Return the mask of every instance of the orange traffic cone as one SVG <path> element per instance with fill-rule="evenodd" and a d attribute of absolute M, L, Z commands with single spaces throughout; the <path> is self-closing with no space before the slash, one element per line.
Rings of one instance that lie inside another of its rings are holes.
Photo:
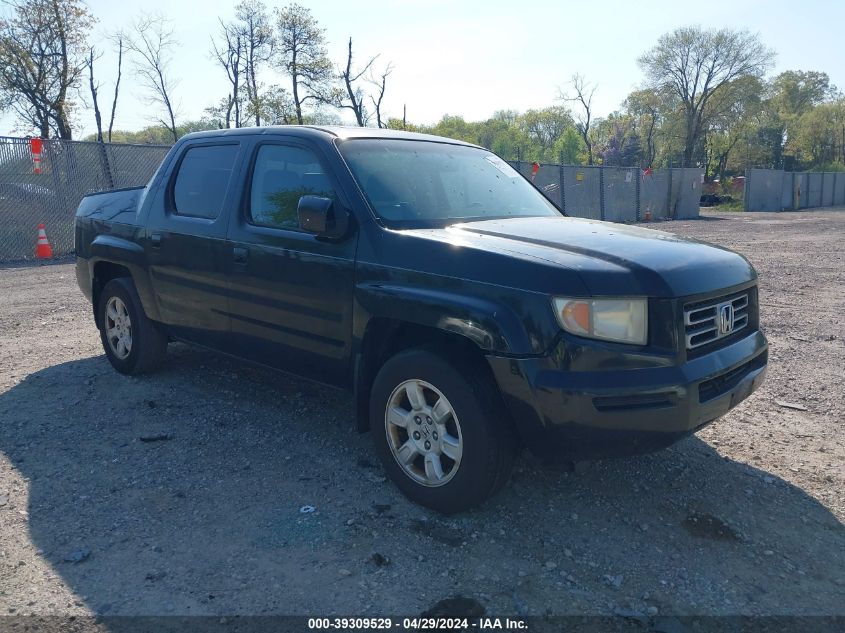
<path fill-rule="evenodd" d="M 45 226 L 43 223 L 38 225 L 38 235 L 35 253 L 37 259 L 48 259 L 52 258 L 53 254 L 52 248 L 47 238 L 45 230 Z"/>

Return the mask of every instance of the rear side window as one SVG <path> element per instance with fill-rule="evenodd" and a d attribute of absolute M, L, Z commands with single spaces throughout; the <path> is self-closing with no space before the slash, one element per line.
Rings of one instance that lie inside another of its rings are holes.
<path fill-rule="evenodd" d="M 252 223 L 257 225 L 298 230 L 297 208 L 299 200 L 303 195 L 313 195 L 335 199 L 335 192 L 316 155 L 309 150 L 297 147 L 274 145 L 264 145 L 259 148 L 252 177 L 249 215 Z"/>
<path fill-rule="evenodd" d="M 230 144 L 226 145 L 192 147 L 187 150 L 180 164 L 174 185 L 173 198 L 175 213 L 185 216 L 212 219 L 219 216 L 229 185 L 237 151 L 239 145 Z"/>

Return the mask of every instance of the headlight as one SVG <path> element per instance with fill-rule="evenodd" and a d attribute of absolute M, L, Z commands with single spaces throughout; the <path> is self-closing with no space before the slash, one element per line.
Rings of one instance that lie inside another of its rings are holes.
<path fill-rule="evenodd" d="M 576 335 L 598 339 L 640 345 L 645 345 L 647 341 L 647 299 L 574 299 L 557 297 L 552 300 L 558 322 L 566 331 Z"/>

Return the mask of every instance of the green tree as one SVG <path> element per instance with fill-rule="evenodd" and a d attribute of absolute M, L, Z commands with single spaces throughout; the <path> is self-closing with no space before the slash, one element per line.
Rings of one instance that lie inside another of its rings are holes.
<path fill-rule="evenodd" d="M 763 45 L 758 36 L 748 32 L 728 29 L 708 30 L 696 26 L 680 28 L 661 37 L 655 47 L 640 57 L 639 63 L 650 83 L 652 89 L 673 91 L 682 104 L 683 126 L 683 166 L 693 166 L 703 150 L 703 137 L 711 124 L 714 113 L 724 109 L 724 103 L 737 99 L 732 89 L 737 79 L 746 75 L 760 79 L 771 65 L 774 53 Z"/>
<path fill-rule="evenodd" d="M 244 47 L 243 64 L 244 85 L 246 89 L 246 114 L 254 119 L 256 127 L 262 124 L 262 108 L 265 92 L 258 76 L 264 65 L 270 62 L 274 40 L 272 25 L 265 4 L 260 0 L 242 0 L 235 7 L 236 21 L 232 24 Z"/>
<path fill-rule="evenodd" d="M 423 132 L 472 143 L 479 143 L 479 124 L 468 123 L 463 117 L 445 114 L 439 122 L 432 126 L 422 126 Z"/>
<path fill-rule="evenodd" d="M 724 181 L 730 156 L 742 138 L 748 139 L 752 131 L 759 129 L 763 83 L 760 79 L 749 75 L 738 77 L 722 89 L 730 96 L 724 100 L 717 95 L 711 102 L 712 111 L 708 113 L 709 127 L 704 134 L 705 156 L 705 175 Z"/>
<path fill-rule="evenodd" d="M 604 119 L 598 119 L 595 126 L 596 142 L 596 154 L 601 157 L 602 164 L 610 166 L 638 166 L 642 160 L 642 145 L 640 135 L 637 129 L 637 119 L 629 113 L 621 112 L 614 112 Z"/>
<path fill-rule="evenodd" d="M 538 110 L 529 110 L 517 118 L 515 122 L 521 130 L 539 150 L 539 159 L 544 162 L 557 162 L 559 153 L 555 151 L 555 145 L 568 129 L 575 129 L 574 119 L 566 108 L 559 106 L 553 106 Z"/>
<path fill-rule="evenodd" d="M 265 125 L 273 125 L 290 124 L 296 122 L 296 114 L 294 104 L 290 94 L 286 89 L 278 85 L 270 85 L 262 94 L 258 105 L 259 109 L 257 115 Z"/>
<path fill-rule="evenodd" d="M 309 102 L 317 103 L 322 102 L 335 103 L 340 95 L 332 85 L 333 67 L 327 56 L 325 31 L 313 16 L 310 9 L 295 2 L 283 8 L 275 11 L 277 29 L 276 48 L 277 59 L 291 80 L 291 92 L 297 124 L 304 124 L 303 105 Z"/>
<path fill-rule="evenodd" d="M 845 163 L 845 98 L 841 98 L 835 101 L 818 105 L 803 114 L 797 122 L 793 143 L 798 154 L 809 168 L 817 168 L 824 164 L 831 164 L 837 162 Z"/>
<path fill-rule="evenodd" d="M 581 137 L 574 126 L 566 129 L 560 137 L 556 141 L 553 147 L 552 154 L 553 159 L 549 162 L 558 162 L 561 164 L 576 164 L 580 161 L 580 157 L 584 154 L 585 150 Z"/>
<path fill-rule="evenodd" d="M 786 118 L 800 116 L 812 108 L 835 96 L 837 92 L 836 87 L 831 84 L 827 73 L 815 71 L 785 71 L 776 76 L 771 83 L 771 102 L 777 110 L 780 115 Z"/>
<path fill-rule="evenodd" d="M 761 131 L 761 140 L 767 141 L 771 149 L 773 166 L 779 167 L 782 162 L 782 156 L 786 154 L 794 156 L 799 149 L 799 141 L 798 137 L 801 118 L 815 108 L 836 95 L 836 88 L 832 86 L 826 73 L 815 71 L 790 71 L 781 72 L 770 83 L 767 90 L 768 98 L 765 104 L 766 120 L 765 127 Z"/>
<path fill-rule="evenodd" d="M 657 155 L 657 137 L 662 120 L 661 113 L 666 107 L 666 102 L 671 100 L 671 95 L 662 94 L 658 91 L 653 89 L 643 89 L 632 92 L 623 103 L 623 109 L 635 119 L 635 128 L 638 132 L 641 139 L 641 156 L 640 161 L 643 166 L 653 166 Z"/>
<path fill-rule="evenodd" d="M 151 144 L 160 145 L 169 145 L 173 143 L 173 132 L 167 124 L 159 123 L 136 131 L 114 130 L 112 134 L 112 142 L 119 143 Z M 193 132 L 216 129 L 220 127 L 219 121 L 208 116 L 200 119 L 184 122 L 178 125 L 176 129 L 177 138 Z M 87 136 L 84 140 L 96 140 L 96 134 Z"/>
<path fill-rule="evenodd" d="M 41 137 L 48 137 L 53 133 L 61 139 L 72 139 L 71 114 L 74 106 L 69 97 L 78 87 L 85 68 L 88 51 L 87 36 L 95 20 L 81 0 L 11 0 L 6 2 L 7 12 L 0 19 L 0 91 L 3 100 L 15 113 L 24 126 L 37 130 Z"/>

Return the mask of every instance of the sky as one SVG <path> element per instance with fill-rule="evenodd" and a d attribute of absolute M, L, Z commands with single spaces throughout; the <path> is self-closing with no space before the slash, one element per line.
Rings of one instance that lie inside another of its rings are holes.
<path fill-rule="evenodd" d="M 410 123 L 434 123 L 445 114 L 460 115 L 469 120 L 483 119 L 502 109 L 524 110 L 552 106 L 575 72 L 597 85 L 594 101 L 596 115 L 604 116 L 619 108 L 624 98 L 644 80 L 636 59 L 655 44 L 659 36 L 681 26 L 728 27 L 758 32 L 763 42 L 775 52 L 772 74 L 788 69 L 827 71 L 833 83 L 845 90 L 845 55 L 841 52 L 842 26 L 845 22 L 845 3 L 838 0 L 732 0 L 711 0 L 694 4 L 672 0 L 535 1 L 361 0 L 302 0 L 326 30 L 329 56 L 337 64 L 345 63 L 347 39 L 352 36 L 357 59 L 364 60 L 379 53 L 376 70 L 391 62 L 395 68 L 388 80 L 383 109 L 390 116 L 401 117 L 404 103 Z M 201 118 L 204 108 L 219 101 L 228 90 L 224 72 L 210 57 L 210 36 L 218 30 L 218 17 L 231 18 L 237 0 L 87 0 L 91 11 L 99 20 L 90 39 L 106 52 L 96 65 L 101 84 L 101 110 L 110 104 L 116 57 L 108 48 L 107 34 L 128 26 L 140 12 L 160 12 L 172 19 L 178 46 L 173 52 L 171 70 L 179 81 L 174 94 L 183 120 Z M 115 125 L 117 129 L 137 130 L 153 123 L 156 113 L 134 78 L 128 61 Z M 93 112 L 79 104 L 76 138 L 95 131 Z M 0 116 L 0 133 L 19 133 L 12 116 Z M 286 85 L 286 78 L 267 75 L 263 79 Z M 264 0 L 270 8 L 287 4 L 279 0 Z"/>

